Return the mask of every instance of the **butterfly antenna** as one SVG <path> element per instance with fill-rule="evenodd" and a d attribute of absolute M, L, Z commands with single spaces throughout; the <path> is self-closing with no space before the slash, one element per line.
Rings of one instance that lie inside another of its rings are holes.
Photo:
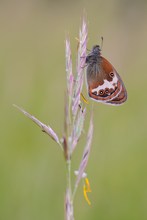
<path fill-rule="evenodd" d="M 103 43 L 103 36 L 101 36 L 101 49 L 102 51 Z"/>

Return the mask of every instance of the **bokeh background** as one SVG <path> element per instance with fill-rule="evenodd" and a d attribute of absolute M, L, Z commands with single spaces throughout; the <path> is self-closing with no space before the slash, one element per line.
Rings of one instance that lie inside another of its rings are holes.
<path fill-rule="evenodd" d="M 6 0 L 0 2 L 0 125 L 1 129 L 0 134 L 0 220 L 31 220 L 64 219 L 64 194 L 66 185 L 65 164 L 62 153 L 57 145 L 47 136 L 40 132 L 39 128 L 15 109 L 12 105 L 14 103 L 22 107 L 53 128 L 61 138 L 63 130 L 64 97 L 65 87 L 65 38 L 69 33 L 71 41 L 73 62 L 76 63 L 76 51 L 77 43 L 75 39 L 78 34 L 83 12 L 87 14 L 89 38 L 88 43 L 89 50 L 95 44 L 101 44 L 101 36 L 104 36 L 103 55 L 110 60 L 121 75 L 128 91 L 128 102 L 122 106 L 116 107 L 95 103 L 94 108 L 94 136 L 92 149 L 87 170 L 93 192 L 89 195 L 92 205 L 88 206 L 83 197 L 81 183 L 75 199 L 75 219 L 127 220 L 147 220 L 147 94 L 147 2 L 143 0 L 112 0 L 108 1 L 92 0 L 69 1 L 65 0 Z M 73 157 L 73 170 L 78 168 L 85 141 L 84 133 L 82 139 Z M 92 101 L 88 106 L 87 117 L 89 118 Z M 86 123 L 85 130 L 86 132 L 89 124 Z"/>

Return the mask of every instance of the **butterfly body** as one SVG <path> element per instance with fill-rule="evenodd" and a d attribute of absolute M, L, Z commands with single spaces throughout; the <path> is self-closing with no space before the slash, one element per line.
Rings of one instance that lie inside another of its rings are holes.
<path fill-rule="evenodd" d="M 119 105 L 125 102 L 127 98 L 127 93 L 124 85 L 119 75 L 115 69 L 112 65 L 108 60 L 101 56 L 101 50 L 99 46 L 95 45 L 87 56 L 86 58 L 87 70 L 87 75 L 86 73 L 88 91 L 89 97 L 98 102 L 101 102 L 106 104 L 115 105 Z"/>

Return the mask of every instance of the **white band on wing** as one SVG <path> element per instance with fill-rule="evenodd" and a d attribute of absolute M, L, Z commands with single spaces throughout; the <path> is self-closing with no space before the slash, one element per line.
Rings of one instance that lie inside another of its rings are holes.
<path fill-rule="evenodd" d="M 111 89 L 115 89 L 116 84 L 117 86 L 118 79 L 116 75 L 115 75 L 112 81 L 109 82 L 108 80 L 104 79 L 104 81 L 103 85 L 101 85 L 96 88 L 92 89 L 92 93 L 95 93 L 96 92 L 98 96 L 100 90 L 105 90 L 106 88 Z"/>

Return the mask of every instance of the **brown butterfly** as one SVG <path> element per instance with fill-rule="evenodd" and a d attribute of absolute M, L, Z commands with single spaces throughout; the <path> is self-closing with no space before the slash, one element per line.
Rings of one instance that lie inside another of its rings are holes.
<path fill-rule="evenodd" d="M 120 105 L 126 101 L 127 99 L 127 92 L 125 88 L 124 84 L 122 80 L 117 72 L 110 62 L 103 57 L 101 55 L 101 50 L 99 45 L 95 45 L 87 56 L 86 58 L 87 70 L 87 76 L 86 74 L 87 82 L 88 94 L 93 100 L 107 104 L 114 105 Z"/>

